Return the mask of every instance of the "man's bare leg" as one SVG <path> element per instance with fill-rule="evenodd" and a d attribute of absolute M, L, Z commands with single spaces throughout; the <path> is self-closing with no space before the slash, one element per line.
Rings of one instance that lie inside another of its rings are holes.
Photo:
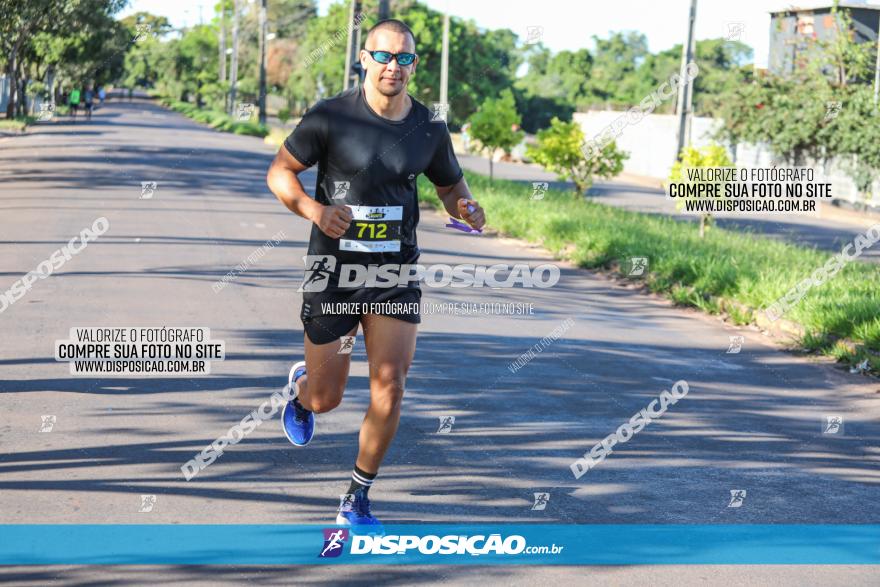
<path fill-rule="evenodd" d="M 371 314 L 363 316 L 364 336 L 369 364 L 370 384 L 370 403 L 359 434 L 359 451 L 356 464 L 359 469 L 375 475 L 397 431 L 406 378 L 416 347 L 417 325 L 391 317 Z"/>
<path fill-rule="evenodd" d="M 350 354 L 339 354 L 341 339 L 329 343 L 320 345 L 311 342 L 308 335 L 304 335 L 306 374 L 299 378 L 297 382 L 299 389 L 297 398 L 300 404 L 306 409 L 316 413 L 328 412 L 338 406 L 342 399 L 348 377 L 350 365 Z M 359 326 L 355 326 L 347 335 L 355 336 Z"/>

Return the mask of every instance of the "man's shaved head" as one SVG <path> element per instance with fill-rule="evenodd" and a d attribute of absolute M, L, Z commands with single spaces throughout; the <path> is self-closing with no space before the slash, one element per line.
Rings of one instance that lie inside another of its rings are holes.
<path fill-rule="evenodd" d="M 375 88 L 382 94 L 387 97 L 399 95 L 404 91 L 412 74 L 415 73 L 419 59 L 417 55 L 411 64 L 401 66 L 394 57 L 388 64 L 382 64 L 373 58 L 371 52 L 376 51 L 382 51 L 394 54 L 405 53 L 415 53 L 415 38 L 410 28 L 404 23 L 395 19 L 382 20 L 371 28 L 367 35 L 364 49 L 360 51 L 360 61 L 365 74 L 365 83 Z"/>
<path fill-rule="evenodd" d="M 379 31 L 385 30 L 396 33 L 407 34 L 412 39 L 413 45 L 413 51 L 415 48 L 415 40 L 413 32 L 406 24 L 399 20 L 393 19 L 387 19 L 379 22 L 370 29 L 367 35 L 365 45 L 367 47 L 372 47 L 371 40 L 374 39 L 376 33 Z"/>

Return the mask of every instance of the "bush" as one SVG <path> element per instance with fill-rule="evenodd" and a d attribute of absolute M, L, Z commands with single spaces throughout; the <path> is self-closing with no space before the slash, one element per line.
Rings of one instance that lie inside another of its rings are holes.
<path fill-rule="evenodd" d="M 571 180 L 575 183 L 576 193 L 578 197 L 587 191 L 591 186 L 595 176 L 609 178 L 618 175 L 623 170 L 623 162 L 629 155 L 617 149 L 616 143 L 612 142 L 606 145 L 594 156 L 587 157 L 582 151 L 585 136 L 576 122 L 564 122 L 555 117 L 551 122 L 551 126 L 538 132 L 536 144 L 527 146 L 527 154 L 534 161 L 558 176 L 561 181 Z"/>
<path fill-rule="evenodd" d="M 240 122 L 223 112 L 199 108 L 194 104 L 176 100 L 164 96 L 159 98 L 160 103 L 186 116 L 199 123 L 207 125 L 219 131 L 228 132 L 241 135 L 264 137 L 270 133 L 264 125 L 249 121 Z"/>
<path fill-rule="evenodd" d="M 679 160 L 671 167 L 669 182 L 687 182 L 687 178 L 683 177 L 683 169 L 690 168 L 733 167 L 734 165 L 724 147 L 713 143 L 699 149 L 689 146 L 683 148 Z M 700 238 L 704 238 L 706 226 L 710 224 L 712 219 L 711 214 L 702 214 L 700 218 L 699 231 Z M 678 197 L 676 201 L 676 207 L 680 212 L 688 198 Z M 723 184 L 718 187 L 720 193 L 723 193 Z"/>

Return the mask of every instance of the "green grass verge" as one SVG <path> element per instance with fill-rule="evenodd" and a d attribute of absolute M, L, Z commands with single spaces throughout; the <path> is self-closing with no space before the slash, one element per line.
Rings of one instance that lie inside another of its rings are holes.
<path fill-rule="evenodd" d="M 23 117 L 18 117 L 11 119 L 0 119 L 0 131 L 23 132 L 29 124 L 33 124 L 36 120 L 36 118 L 31 116 L 25 116 Z"/>
<path fill-rule="evenodd" d="M 208 125 L 217 130 L 236 134 L 260 137 L 265 137 L 269 132 L 266 126 L 255 122 L 248 121 L 244 122 L 236 120 L 226 113 L 202 109 L 191 103 L 176 101 L 166 97 L 159 97 L 159 101 L 164 105 L 198 122 Z"/>
<path fill-rule="evenodd" d="M 632 257 L 649 257 L 649 273 L 644 280 L 649 289 L 683 305 L 695 307 L 710 313 L 728 312 L 736 323 L 754 323 L 756 311 L 767 307 L 834 255 L 753 235 L 710 227 L 704 240 L 699 238 L 696 223 L 684 223 L 667 217 L 642 214 L 575 198 L 571 192 L 548 190 L 542 200 L 531 200 L 531 185 L 501 180 L 490 183 L 486 176 L 467 171 L 466 177 L 476 200 L 486 209 L 489 227 L 501 233 L 542 245 L 556 256 L 586 268 L 602 268 L 618 271 L 621 262 Z M 799 342 L 805 349 L 821 352 L 852 364 L 867 359 L 874 373 L 880 370 L 880 266 L 856 261 L 848 264 L 832 279 L 813 289 L 783 317 L 804 327 L 806 334 Z M 420 199 L 442 211 L 442 205 L 428 179 L 419 176 Z M 845 338 L 856 345 L 842 344 Z"/>

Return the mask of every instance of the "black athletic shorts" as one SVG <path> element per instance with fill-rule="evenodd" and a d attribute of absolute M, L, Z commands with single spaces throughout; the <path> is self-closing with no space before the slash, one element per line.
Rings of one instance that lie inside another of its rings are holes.
<path fill-rule="evenodd" d="M 366 314 L 376 314 L 390 317 L 417 324 L 421 322 L 420 315 L 421 290 L 412 288 L 393 288 L 366 288 L 350 291 L 304 292 L 301 317 L 307 337 L 315 344 L 328 344 L 346 335 L 359 323 L 362 316 Z"/>

